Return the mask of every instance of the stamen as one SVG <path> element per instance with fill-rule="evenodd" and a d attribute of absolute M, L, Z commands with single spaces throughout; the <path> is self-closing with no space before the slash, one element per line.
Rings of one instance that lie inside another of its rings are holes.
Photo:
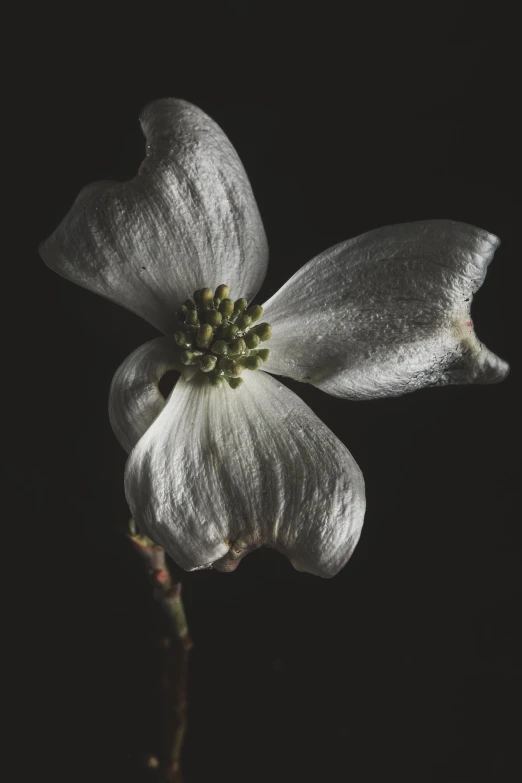
<path fill-rule="evenodd" d="M 220 387 L 225 381 L 234 389 L 239 387 L 243 380 L 240 376 L 245 369 L 253 371 L 259 369 L 269 356 L 269 349 L 258 349 L 260 342 L 268 340 L 271 335 L 270 325 L 266 323 L 254 324 L 262 316 L 263 308 L 259 305 L 254 305 L 247 309 L 248 303 L 244 297 L 234 301 L 229 298 L 230 291 L 228 285 L 220 284 L 214 292 L 207 287 L 196 290 L 192 299 L 187 299 L 179 309 L 177 315 L 181 327 L 174 335 L 175 342 L 183 350 L 180 357 L 184 364 L 197 367 L 208 379 L 212 386 Z"/>

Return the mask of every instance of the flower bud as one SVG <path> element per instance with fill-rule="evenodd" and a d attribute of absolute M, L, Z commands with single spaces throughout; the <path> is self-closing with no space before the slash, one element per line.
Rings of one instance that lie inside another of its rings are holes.
<path fill-rule="evenodd" d="M 227 318 L 231 316 L 234 311 L 234 302 L 230 299 L 226 298 L 221 301 L 219 306 L 219 310 L 222 314 L 223 317 Z"/>
<path fill-rule="evenodd" d="M 215 294 L 215 298 L 220 300 L 221 301 L 227 299 L 229 296 L 229 287 L 224 284 L 220 284 L 216 289 Z"/>
<path fill-rule="evenodd" d="M 263 308 L 259 305 L 252 305 L 245 313 L 251 318 L 251 322 L 255 322 L 260 318 L 263 313 Z"/>
<path fill-rule="evenodd" d="M 258 335 L 261 341 L 265 341 L 269 339 L 272 333 L 270 324 L 264 322 L 253 327 L 253 331 Z"/>

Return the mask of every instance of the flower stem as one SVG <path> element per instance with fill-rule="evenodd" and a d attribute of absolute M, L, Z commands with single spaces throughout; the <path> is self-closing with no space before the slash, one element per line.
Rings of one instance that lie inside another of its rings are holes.
<path fill-rule="evenodd" d="M 180 759 L 186 724 L 186 701 L 188 658 L 192 644 L 188 631 L 181 595 L 181 583 L 174 583 L 168 568 L 164 549 L 136 531 L 135 524 L 131 520 L 131 531 L 129 535 L 132 544 L 143 560 L 154 589 L 154 596 L 166 615 L 168 632 L 162 634 L 161 645 L 164 651 L 164 663 L 163 686 L 164 694 L 163 717 L 163 734 L 158 755 L 149 755 L 147 765 L 153 774 L 153 779 L 159 783 L 182 783 Z"/>

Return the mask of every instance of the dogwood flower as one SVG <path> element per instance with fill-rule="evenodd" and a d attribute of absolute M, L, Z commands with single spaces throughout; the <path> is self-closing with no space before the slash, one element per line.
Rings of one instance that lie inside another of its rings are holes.
<path fill-rule="evenodd" d="M 451 220 L 428 220 L 376 229 L 332 247 L 305 264 L 266 304 L 249 306 L 266 275 L 268 252 L 264 229 L 247 176 L 234 149 L 220 128 L 198 108 L 182 100 L 162 99 L 149 104 L 139 118 L 147 141 L 146 157 L 136 176 L 128 182 L 99 182 L 84 189 L 60 225 L 40 249 L 44 261 L 59 274 L 134 311 L 164 333 L 136 350 L 118 368 L 110 389 L 109 414 L 115 434 L 129 454 L 125 478 L 127 500 L 140 530 L 160 543 L 185 570 L 212 567 L 231 572 L 247 551 L 265 544 L 285 554 L 297 569 L 330 578 L 346 564 L 359 539 L 365 510 L 364 480 L 350 452 L 300 398 L 271 375 L 280 375 L 311 384 L 334 396 L 355 400 L 395 396 L 433 385 L 498 382 L 507 376 L 509 366 L 478 341 L 469 316 L 472 294 L 480 287 L 499 240 L 487 231 Z M 167 401 L 158 388 L 161 377 L 172 368 L 182 373 Z"/>

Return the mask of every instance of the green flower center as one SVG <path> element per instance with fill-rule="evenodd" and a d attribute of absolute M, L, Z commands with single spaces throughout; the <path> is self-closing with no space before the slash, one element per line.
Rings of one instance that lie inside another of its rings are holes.
<path fill-rule="evenodd" d="M 247 300 L 243 298 L 234 301 L 229 298 L 229 287 L 223 284 L 218 286 L 214 294 L 210 288 L 203 288 L 194 292 L 193 299 L 187 299 L 179 310 L 177 315 L 181 329 L 174 334 L 175 342 L 182 348 L 181 359 L 185 365 L 197 366 L 199 370 L 205 374 L 212 385 L 219 386 L 225 381 L 233 388 L 237 388 L 242 382 L 241 374 L 245 370 L 257 370 L 268 358 L 270 350 L 258 347 L 271 337 L 271 326 L 266 323 L 257 323 L 263 312 L 263 308 L 256 304 L 247 309 Z"/>

